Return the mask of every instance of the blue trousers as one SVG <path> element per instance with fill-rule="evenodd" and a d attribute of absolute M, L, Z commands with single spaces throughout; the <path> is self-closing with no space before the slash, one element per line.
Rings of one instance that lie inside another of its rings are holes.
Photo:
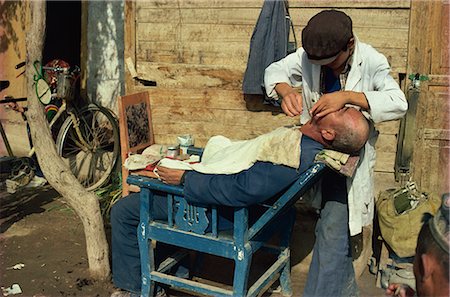
<path fill-rule="evenodd" d="M 349 217 L 348 212 L 348 204 L 346 182 L 345 177 L 339 175 L 334 172 L 329 171 L 324 176 L 322 182 L 322 207 L 319 219 L 317 223 L 315 233 L 316 237 L 312 259 L 304 291 L 303 297 L 315 296 L 320 297 L 330 296 L 334 297 L 345 296 L 358 296 L 359 294 L 356 283 L 354 270 L 352 260 L 348 222 Z"/>
<path fill-rule="evenodd" d="M 141 286 L 141 271 L 140 258 L 137 234 L 137 227 L 139 224 L 139 213 L 140 208 L 139 193 L 133 193 L 115 203 L 111 210 L 112 242 L 112 261 L 113 281 L 116 286 L 127 291 L 139 294 Z M 167 206 L 164 199 L 154 199 L 154 209 L 155 219 L 163 219 L 167 217 Z"/>

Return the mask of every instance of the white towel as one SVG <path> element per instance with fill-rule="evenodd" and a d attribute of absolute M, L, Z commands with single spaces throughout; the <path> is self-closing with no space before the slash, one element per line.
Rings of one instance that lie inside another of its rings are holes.
<path fill-rule="evenodd" d="M 195 164 L 191 164 L 182 161 L 165 158 L 160 161 L 158 165 L 164 167 L 175 169 L 192 170 L 208 174 L 234 174 L 245 170 L 251 167 L 256 161 L 264 161 L 287 166 L 295 168 L 299 168 L 300 158 L 300 147 L 301 133 L 298 126 L 289 128 L 282 127 L 271 132 L 250 140 L 236 141 L 231 140 L 223 136 L 215 136 L 211 138 L 206 145 L 202 157 L 202 162 Z"/>

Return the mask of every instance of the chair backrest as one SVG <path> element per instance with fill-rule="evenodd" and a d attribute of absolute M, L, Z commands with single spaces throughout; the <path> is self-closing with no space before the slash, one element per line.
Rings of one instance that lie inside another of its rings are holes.
<path fill-rule="evenodd" d="M 122 164 L 122 176 L 123 196 L 129 195 L 129 187 L 126 182 L 128 175 L 128 170 L 123 165 L 123 163 L 130 153 L 139 153 L 144 149 L 154 143 L 154 139 L 151 114 L 150 100 L 147 92 L 133 94 L 119 97 L 118 104 L 121 151 Z"/>

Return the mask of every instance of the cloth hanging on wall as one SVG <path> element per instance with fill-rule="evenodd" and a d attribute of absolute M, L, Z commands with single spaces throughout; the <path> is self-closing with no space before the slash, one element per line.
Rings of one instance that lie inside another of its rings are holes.
<path fill-rule="evenodd" d="M 243 90 L 244 94 L 250 94 L 265 95 L 263 79 L 265 68 L 273 62 L 277 61 L 286 56 L 288 52 L 289 35 L 289 31 L 291 23 L 288 12 L 287 1 L 279 0 L 265 0 L 250 41 L 250 48 L 247 66 L 244 76 L 243 83 Z"/>

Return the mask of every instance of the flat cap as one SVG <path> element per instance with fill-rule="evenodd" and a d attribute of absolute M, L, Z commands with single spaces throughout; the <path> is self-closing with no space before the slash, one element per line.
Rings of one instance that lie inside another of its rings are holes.
<path fill-rule="evenodd" d="M 350 17 L 342 11 L 332 10 L 325 10 L 320 12 L 311 18 L 302 32 L 302 45 L 312 63 L 324 65 L 332 62 L 336 57 L 345 47 L 353 36 L 352 29 L 352 21 Z"/>

